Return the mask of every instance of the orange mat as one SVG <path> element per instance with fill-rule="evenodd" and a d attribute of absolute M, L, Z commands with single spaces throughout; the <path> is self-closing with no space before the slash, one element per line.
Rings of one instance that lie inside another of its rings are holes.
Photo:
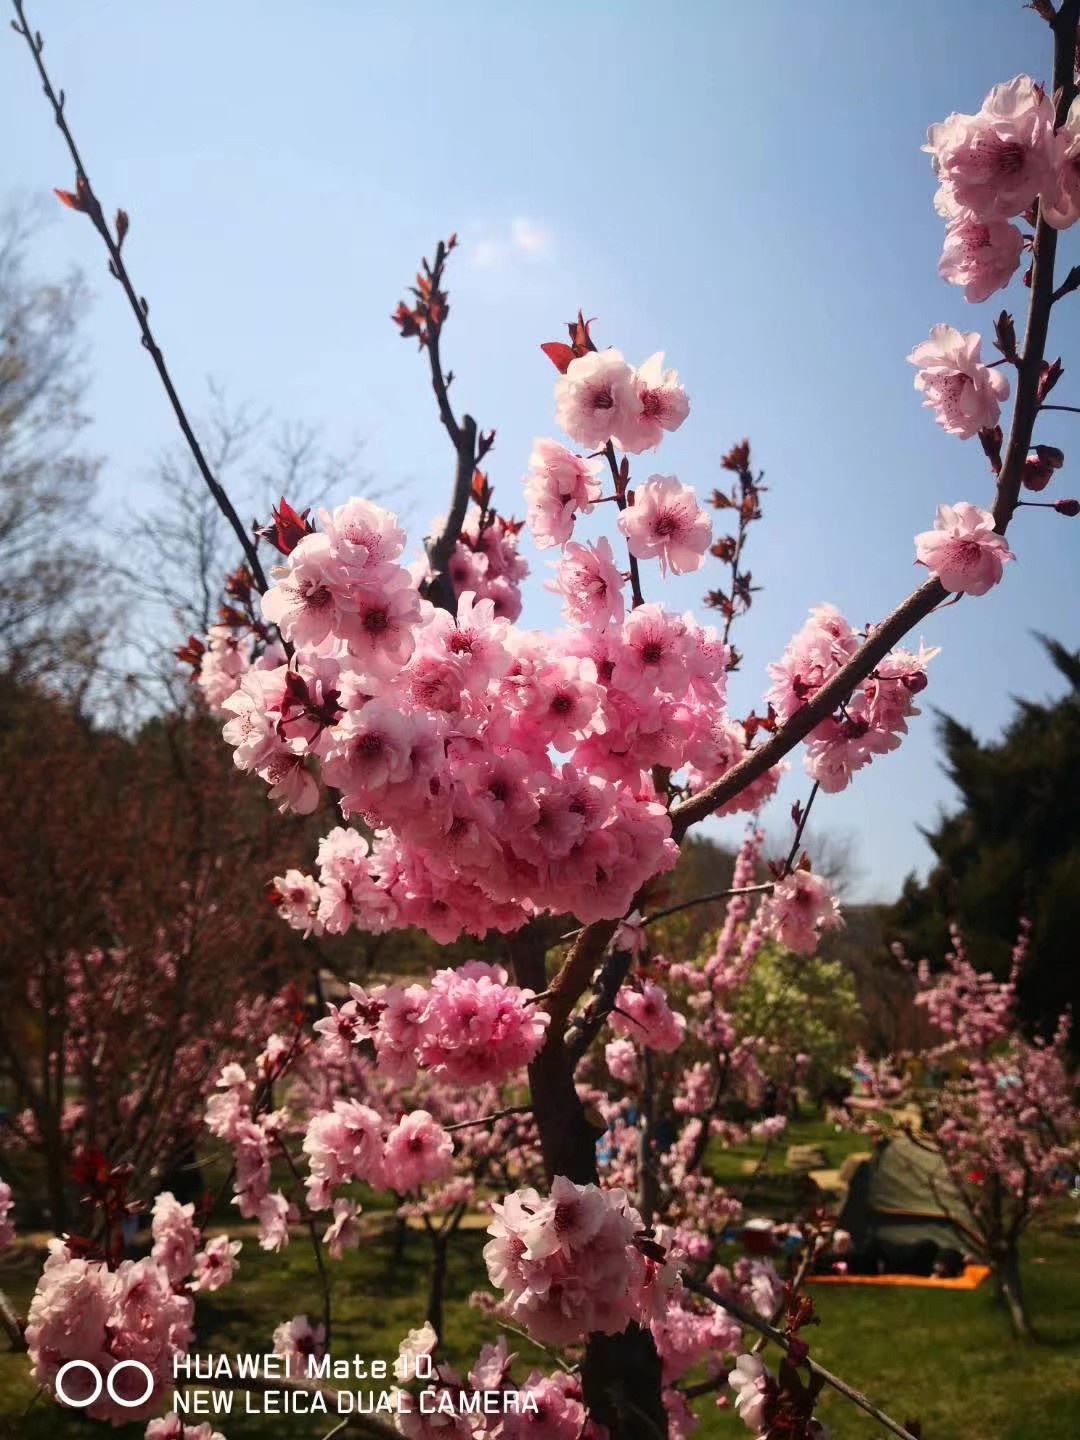
<path fill-rule="evenodd" d="M 861 1275 L 812 1275 L 807 1278 L 807 1283 L 816 1284 L 882 1286 L 901 1286 L 966 1291 L 972 1291 L 979 1287 L 991 1272 L 988 1266 L 968 1265 L 962 1276 L 950 1278 L 888 1274 L 875 1276 Z"/>

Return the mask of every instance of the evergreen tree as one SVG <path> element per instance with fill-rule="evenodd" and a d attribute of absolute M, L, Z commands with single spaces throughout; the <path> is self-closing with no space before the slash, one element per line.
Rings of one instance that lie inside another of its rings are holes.
<path fill-rule="evenodd" d="M 948 716 L 940 722 L 948 775 L 962 795 L 962 806 L 925 834 L 938 860 L 924 885 L 910 875 L 891 916 L 891 928 L 913 956 L 939 960 L 948 948 L 948 924 L 955 920 L 963 929 L 972 962 L 1002 978 L 1007 971 L 1020 917 L 1027 914 L 1033 922 L 1033 946 L 1021 984 L 1022 1015 L 1032 1027 L 1045 1030 L 1067 1006 L 1080 1016 L 1080 969 L 1077 938 L 1080 934 L 1080 657 L 1052 639 L 1038 637 L 1069 688 L 1061 698 L 1048 704 L 1018 700 L 1016 714 L 1000 741 L 982 745 L 970 730 Z"/>

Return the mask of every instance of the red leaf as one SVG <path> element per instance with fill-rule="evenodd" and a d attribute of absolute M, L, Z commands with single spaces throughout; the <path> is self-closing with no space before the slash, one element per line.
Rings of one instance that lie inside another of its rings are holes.
<path fill-rule="evenodd" d="M 572 360 L 576 358 L 574 350 L 570 346 L 560 342 L 548 342 L 541 345 L 541 349 L 558 369 L 560 373 L 565 374 Z"/>
<path fill-rule="evenodd" d="M 81 196 L 77 193 L 55 188 L 54 192 L 63 205 L 72 210 L 85 213 L 86 206 Z"/>
<path fill-rule="evenodd" d="M 314 528 L 308 520 L 309 511 L 298 512 L 282 497 L 278 506 L 272 509 L 272 525 L 258 529 L 257 533 L 269 541 L 282 555 L 289 555 L 302 538 L 312 533 Z"/>

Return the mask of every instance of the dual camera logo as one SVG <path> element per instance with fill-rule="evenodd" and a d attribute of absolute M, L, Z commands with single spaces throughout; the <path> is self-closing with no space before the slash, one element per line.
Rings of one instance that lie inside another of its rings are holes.
<path fill-rule="evenodd" d="M 55 1395 L 63 1404 L 71 1408 L 86 1408 L 96 1403 L 104 1390 L 112 1401 L 121 1408 L 134 1409 L 144 1406 L 153 1394 L 156 1383 L 153 1373 L 147 1365 L 135 1360 L 122 1360 L 110 1369 L 104 1379 L 98 1367 L 85 1360 L 75 1359 L 67 1362 L 59 1368 L 54 1381 Z M 126 1370 L 134 1370 L 144 1378 L 146 1387 L 142 1395 L 135 1398 L 117 1393 L 117 1379 Z M 79 1371 L 88 1372 L 92 1379 L 92 1392 L 88 1395 L 70 1395 L 65 1387 L 65 1381 Z"/>

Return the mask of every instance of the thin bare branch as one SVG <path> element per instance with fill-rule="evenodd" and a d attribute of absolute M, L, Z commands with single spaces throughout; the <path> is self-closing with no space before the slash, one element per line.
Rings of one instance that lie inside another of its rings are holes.
<path fill-rule="evenodd" d="M 867 1414 L 901 1440 L 918 1440 L 915 1436 L 874 1404 L 863 1393 L 808 1357 L 804 1362 L 812 1373 Z M 786 1352 L 791 1349 L 791 1344 L 785 1335 L 770 1324 L 743 1307 L 731 1297 L 725 1297 L 705 1284 L 683 1277 L 686 1288 L 719 1306 L 741 1323 L 776 1344 Z"/>
<path fill-rule="evenodd" d="M 26 41 L 57 125 L 65 141 L 76 171 L 75 207 L 87 215 L 108 249 L 110 274 L 120 283 L 139 327 L 143 346 L 150 354 L 175 416 L 201 475 L 219 507 L 235 533 L 259 590 L 266 591 L 267 583 L 254 540 L 245 529 L 228 496 L 213 474 L 187 416 L 148 320 L 149 306 L 134 286 L 122 255 L 123 242 L 128 226 L 126 213 L 118 210 L 116 238 L 109 226 L 66 118 L 66 106 L 63 92 L 56 93 L 42 57 L 42 46 L 26 19 L 24 0 L 11 0 L 18 19 L 13 27 Z"/>

